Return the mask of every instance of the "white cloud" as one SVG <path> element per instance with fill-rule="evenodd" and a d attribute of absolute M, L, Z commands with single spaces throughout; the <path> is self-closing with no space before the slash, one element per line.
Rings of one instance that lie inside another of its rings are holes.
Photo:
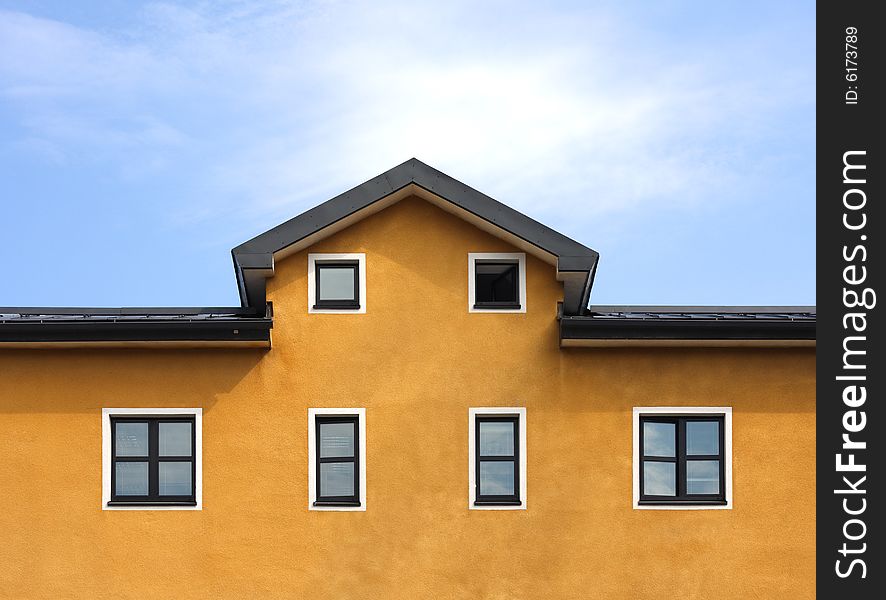
<path fill-rule="evenodd" d="M 572 213 L 584 216 L 565 227 L 567 234 L 594 216 L 692 205 L 711 196 L 723 198 L 752 168 L 742 145 L 756 141 L 785 110 L 786 98 L 808 82 L 788 69 L 774 86 L 762 74 L 737 77 L 726 56 L 670 55 L 642 42 L 643 32 L 611 10 L 555 14 L 512 5 L 482 15 L 474 3 L 453 2 L 440 6 L 378 1 L 370 3 L 229 2 L 188 8 L 163 2 L 146 7 L 139 28 L 111 35 L 17 13 L 0 12 L 0 96 L 20 111 L 24 132 L 18 145 L 52 160 L 86 160 L 87 155 L 115 166 L 122 177 L 163 176 L 164 170 L 188 164 L 198 193 L 171 218 L 195 221 L 238 212 L 245 204 L 258 224 L 288 217 L 413 155 L 541 219 Z M 734 57 L 754 51 L 739 47 L 723 50 Z"/>

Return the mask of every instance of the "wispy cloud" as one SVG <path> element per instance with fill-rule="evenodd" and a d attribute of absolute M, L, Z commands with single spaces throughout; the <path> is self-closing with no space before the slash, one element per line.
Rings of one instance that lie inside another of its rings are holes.
<path fill-rule="evenodd" d="M 107 160 L 107 154 L 138 146 L 149 157 L 158 152 L 191 161 L 202 157 L 193 173 L 212 193 L 213 202 L 247 198 L 251 212 L 264 207 L 271 213 L 290 213 L 323 198 L 315 194 L 385 169 L 414 155 L 492 190 L 521 207 L 546 214 L 549 203 L 580 202 L 585 215 L 633 209 L 668 198 L 692 202 L 715 187 L 728 187 L 747 170 L 747 158 L 734 151 L 785 110 L 780 98 L 795 90 L 774 88 L 764 76 L 737 81 L 723 59 L 689 56 L 677 60 L 640 41 L 643 31 L 608 9 L 579 24 L 563 13 L 477 18 L 474 4 L 451 3 L 443 12 L 409 3 L 234 3 L 188 8 L 168 3 L 145 6 L 140 28 L 111 35 L 17 13 L 0 13 L 2 95 L 22 111 L 28 138 L 55 149 L 55 155 L 91 149 Z M 116 163 L 121 172 L 131 171 L 129 154 Z M 206 214 L 206 207 L 194 206 L 194 214 Z M 748 53 L 746 47 L 726 51 Z"/>

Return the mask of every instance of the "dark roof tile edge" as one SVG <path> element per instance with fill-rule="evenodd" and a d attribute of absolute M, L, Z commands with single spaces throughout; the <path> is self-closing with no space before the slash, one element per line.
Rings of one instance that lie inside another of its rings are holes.
<path fill-rule="evenodd" d="M 561 316 L 559 322 L 559 335 L 561 343 L 565 340 L 614 340 L 618 339 L 665 340 L 814 340 L 816 336 L 816 320 L 814 312 L 793 313 L 785 311 L 772 311 L 773 307 L 756 307 L 763 310 L 749 312 L 747 316 L 738 316 L 734 313 L 713 313 L 681 312 L 679 307 L 670 307 L 670 311 L 666 313 L 617 313 L 612 316 Z M 689 316 L 698 314 L 699 318 Z M 685 307 L 695 309 L 700 307 Z"/>

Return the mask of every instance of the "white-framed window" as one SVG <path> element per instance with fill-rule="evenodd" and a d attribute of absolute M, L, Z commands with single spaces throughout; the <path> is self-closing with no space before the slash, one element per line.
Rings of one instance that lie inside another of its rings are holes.
<path fill-rule="evenodd" d="M 522 407 L 485 407 L 481 408 L 469 408 L 469 508 L 477 510 L 526 510 L 527 488 L 526 408 Z"/>
<path fill-rule="evenodd" d="M 472 313 L 526 313 L 526 253 L 468 253 L 468 287 L 469 291 L 468 310 Z"/>
<path fill-rule="evenodd" d="M 308 257 L 308 312 L 312 314 L 366 314 L 366 253 L 310 253 Z"/>
<path fill-rule="evenodd" d="M 102 510 L 202 510 L 202 408 L 102 408 Z"/>
<path fill-rule="evenodd" d="M 695 510 L 732 508 L 732 407 L 633 407 L 633 508 L 638 509 Z"/>
<path fill-rule="evenodd" d="M 309 510 L 344 511 L 366 511 L 366 441 L 365 408 L 308 408 Z"/>

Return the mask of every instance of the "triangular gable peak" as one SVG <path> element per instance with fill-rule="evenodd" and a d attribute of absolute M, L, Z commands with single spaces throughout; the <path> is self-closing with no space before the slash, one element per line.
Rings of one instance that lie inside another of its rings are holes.
<path fill-rule="evenodd" d="M 372 179 L 269 230 L 236 247 L 232 251 L 242 305 L 263 313 L 266 302 L 266 279 L 274 274 L 274 262 L 311 245 L 409 196 L 417 196 L 457 216 L 554 266 L 557 271 L 557 279 L 564 283 L 563 315 L 582 315 L 587 309 L 599 253 L 567 237 L 449 176 L 413 158 Z"/>

